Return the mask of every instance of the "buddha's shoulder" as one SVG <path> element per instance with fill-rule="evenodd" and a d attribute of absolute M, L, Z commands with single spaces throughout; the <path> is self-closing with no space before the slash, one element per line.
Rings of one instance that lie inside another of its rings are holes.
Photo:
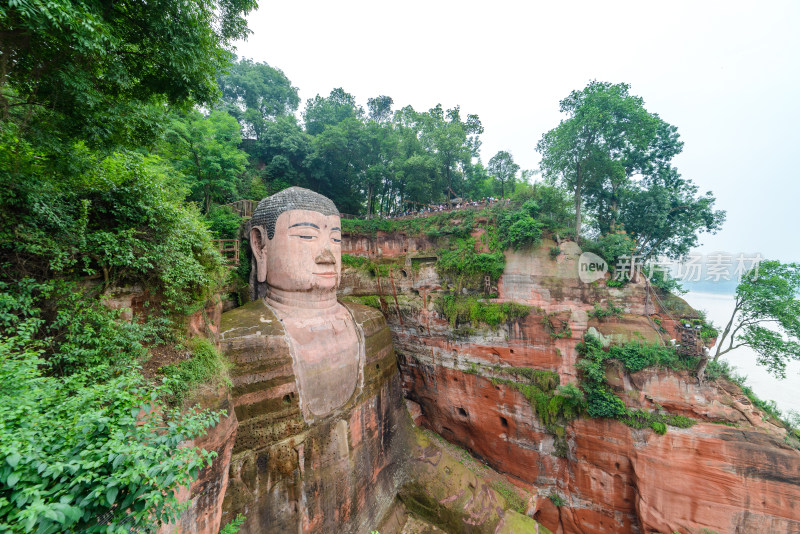
<path fill-rule="evenodd" d="M 229 339 L 256 336 L 284 336 L 284 327 L 269 307 L 266 306 L 262 299 L 258 299 L 222 314 L 220 330 L 220 339 L 224 341 Z"/>
<path fill-rule="evenodd" d="M 384 315 L 381 311 L 369 306 L 358 303 L 343 301 L 339 301 L 350 313 L 355 321 L 360 327 L 366 337 L 370 337 L 380 331 L 388 328 Z"/>

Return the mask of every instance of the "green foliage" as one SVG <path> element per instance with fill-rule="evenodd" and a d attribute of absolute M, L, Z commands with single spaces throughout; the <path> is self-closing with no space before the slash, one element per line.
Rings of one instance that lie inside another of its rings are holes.
<path fill-rule="evenodd" d="M 787 361 L 800 359 L 800 264 L 796 263 L 783 264 L 777 261 L 763 261 L 757 268 L 746 273 L 736 290 L 735 306 L 729 322 L 718 339 L 714 360 L 739 346 L 746 345 L 753 349 L 758 355 L 758 363 L 765 366 L 769 372 L 780 378 L 784 378 Z"/>
<path fill-rule="evenodd" d="M 208 222 L 209 229 L 217 239 L 238 239 L 243 219 L 229 207 L 225 206 L 219 206 L 211 210 L 205 217 Z"/>
<path fill-rule="evenodd" d="M 204 213 L 208 214 L 211 210 L 212 202 L 227 203 L 238 199 L 238 185 L 244 174 L 247 158 L 246 153 L 239 149 L 242 139 L 239 125 L 233 116 L 221 111 L 212 111 L 207 117 L 193 110 L 182 115 L 173 118 L 165 134 L 166 142 L 161 148 L 161 152 L 172 161 L 178 170 L 184 174 L 191 193 L 191 198 L 201 203 Z"/>
<path fill-rule="evenodd" d="M 633 373 L 652 366 L 657 366 L 677 370 L 686 370 L 694 368 L 697 360 L 680 358 L 674 348 L 639 342 L 630 342 L 624 345 L 612 345 L 606 352 L 598 339 L 587 334 L 582 342 L 576 347 L 581 357 L 576 366 L 581 373 L 582 381 L 581 387 L 586 393 L 588 415 L 592 417 L 614 418 L 634 428 L 651 428 L 660 434 L 666 431 L 666 425 L 684 428 L 693 425 L 694 421 L 683 416 L 657 413 L 650 413 L 639 410 L 631 412 L 623 401 L 612 391 L 607 382 L 605 372 L 606 362 L 612 359 L 622 362 L 627 371 Z"/>
<path fill-rule="evenodd" d="M 238 62 L 234 62 L 226 73 L 218 79 L 224 105 L 223 109 L 236 118 L 242 126 L 244 137 L 249 138 L 253 137 L 258 141 L 263 140 L 270 121 L 292 114 L 297 108 L 300 102 L 297 87 L 291 87 L 291 83 L 282 71 L 274 68 L 265 63 L 259 63 L 242 57 Z"/>
<path fill-rule="evenodd" d="M 54 174 L 44 165 L 28 165 L 24 160 L 16 163 L 16 172 L 0 175 L 4 187 L 0 199 L 0 263 L 6 263 L 6 276 L 17 279 L 24 277 L 44 278 L 101 279 L 105 287 L 140 282 L 164 297 L 160 305 L 172 310 L 182 310 L 205 301 L 225 277 L 222 260 L 212 243 L 208 229 L 195 209 L 184 204 L 182 191 L 174 176 L 165 171 L 160 159 L 132 153 L 117 153 L 107 156 L 92 152 L 78 143 L 69 157 L 75 168 L 70 174 Z M 0 143 L 0 166 L 5 167 L 24 143 L 14 145 Z M 46 155 L 33 150 L 29 157 L 47 161 Z"/>
<path fill-rule="evenodd" d="M 607 304 L 606 308 L 602 308 L 598 302 L 594 303 L 593 308 L 589 313 L 588 311 L 588 316 L 601 320 L 608 317 L 619 317 L 624 310 L 622 309 L 624 308 L 616 307 L 610 300 Z"/>
<path fill-rule="evenodd" d="M 532 214 L 538 209 L 538 205 L 533 200 L 529 200 L 523 205 L 522 209 L 504 212 L 498 216 L 496 224 L 496 230 L 499 237 L 499 243 L 502 250 L 509 248 L 518 249 L 523 247 L 536 245 L 539 241 L 541 237 L 543 224 L 535 219 Z"/>
<path fill-rule="evenodd" d="M 661 422 L 655 421 L 654 421 L 650 423 L 650 426 L 657 434 L 662 435 L 666 434 L 667 429 L 665 424 Z"/>
<path fill-rule="evenodd" d="M 561 254 L 561 250 L 559 246 L 555 246 L 550 248 L 549 252 L 550 258 L 554 260 Z"/>
<path fill-rule="evenodd" d="M 542 323 L 547 329 L 552 340 L 559 339 L 568 338 L 572 336 L 572 332 L 568 320 L 558 318 L 555 313 L 542 315 Z M 558 327 L 555 324 L 554 319 L 560 323 Z"/>
<path fill-rule="evenodd" d="M 6 337 L 0 338 L 0 414 L 4 429 L 0 434 L 0 456 L 7 460 L 0 468 L 0 530 L 15 532 L 115 532 L 149 528 L 166 521 L 174 521 L 182 508 L 173 492 L 192 481 L 201 467 L 208 465 L 215 454 L 177 445 L 200 434 L 218 421 L 220 413 L 173 410 L 162 401 L 172 394 L 174 384 L 167 381 L 157 386 L 143 379 L 137 364 L 146 354 L 143 344 L 157 341 L 153 327 L 116 321 L 116 314 L 77 291 L 77 286 L 63 282 L 36 283 L 28 279 L 16 287 L 5 286 L 0 301 L 0 317 Z M 51 321 L 52 310 L 43 308 L 56 297 L 65 308 L 56 308 L 57 319 Z M 98 524 L 98 516 L 108 517 L 108 524 Z M 71 301 L 61 301 L 72 293 Z"/>
<path fill-rule="evenodd" d="M 556 493 L 551 493 L 548 497 L 555 506 L 558 507 L 564 506 L 566 503 L 566 501 Z"/>
<path fill-rule="evenodd" d="M 223 355 L 219 353 L 213 343 L 205 338 L 197 337 L 190 340 L 189 345 L 191 352 L 190 358 L 160 368 L 159 372 L 169 379 L 172 391 L 171 402 L 178 404 L 187 398 L 197 386 L 203 384 L 233 386 L 227 374 L 231 365 Z"/>
<path fill-rule="evenodd" d="M 342 252 L 341 257 L 342 264 L 345 266 L 351 267 L 359 269 L 368 267 L 370 263 L 370 259 L 363 257 L 350 255 Z"/>
<path fill-rule="evenodd" d="M 524 318 L 530 313 L 530 307 L 510 302 L 502 303 L 486 302 L 475 297 L 452 294 L 446 294 L 436 299 L 436 307 L 449 321 L 453 327 L 459 324 L 468 323 L 476 328 L 480 323 L 495 327 L 513 320 Z"/>
<path fill-rule="evenodd" d="M 610 268 L 615 269 L 619 258 L 624 257 L 629 257 L 633 255 L 636 247 L 635 242 L 628 235 L 623 232 L 614 233 L 603 235 L 594 240 L 587 239 L 583 243 L 583 247 L 584 251 L 592 252 L 604 258 Z"/>
<path fill-rule="evenodd" d="M 578 238 L 581 230 L 581 208 L 585 205 L 601 235 L 618 235 L 619 228 L 624 228 L 634 245 L 633 252 L 646 258 L 663 255 L 676 258 L 684 255 L 697 245 L 700 232 L 716 232 L 724 221 L 725 212 L 713 210 L 714 198 L 710 193 L 698 197 L 698 188 L 689 180 L 682 178 L 670 162 L 681 152 L 683 144 L 680 140 L 676 128 L 646 110 L 642 99 L 629 94 L 629 85 L 592 81 L 583 89 L 573 92 L 560 102 L 560 110 L 568 115 L 558 126 L 544 135 L 536 148 L 542 155 L 541 167 L 546 178 L 561 183 L 575 194 L 575 227 Z"/>
<path fill-rule="evenodd" d="M 523 367 L 513 367 L 493 366 L 492 370 L 497 374 L 511 375 L 513 379 L 493 377 L 491 382 L 503 384 L 518 390 L 528 401 L 534 412 L 550 433 L 556 437 L 556 453 L 560 456 L 566 456 L 567 448 L 564 432 L 563 424 L 586 413 L 587 402 L 583 392 L 574 384 L 559 385 L 559 375 L 555 372 Z"/>
<path fill-rule="evenodd" d="M 608 387 L 600 386 L 587 386 L 586 388 L 588 409 L 587 407 L 587 412 L 590 417 L 601 418 L 620 418 L 626 414 L 627 410 L 623 401 L 612 392 Z"/>
<path fill-rule="evenodd" d="M 520 168 L 513 160 L 512 155 L 506 151 L 500 151 L 489 160 L 487 171 L 489 175 L 495 179 L 499 187 L 500 198 L 505 198 L 507 192 L 513 191 L 516 175 Z"/>
<path fill-rule="evenodd" d="M 240 528 L 246 519 L 245 515 L 238 514 L 232 521 L 227 524 L 220 530 L 219 534 L 236 534 L 239 532 Z M 376 532 L 378 531 L 373 531 L 373 533 L 380 534 Z"/>
<path fill-rule="evenodd" d="M 502 274 L 505 267 L 505 257 L 502 252 L 480 253 L 476 252 L 474 239 L 458 239 L 452 248 L 440 251 L 437 265 L 437 269 L 441 275 L 454 281 L 457 289 L 470 285 L 474 287 L 481 285 L 483 276 L 488 275 L 496 282 Z"/>
<path fill-rule="evenodd" d="M 199 2 L 195 0 L 154 2 L 121 1 L 110 4 L 64 0 L 51 1 L 33 0 L 5 4 L 0 13 L 0 23 L 7 35 L 0 46 L 6 62 L 0 85 L 0 111 L 3 121 L 11 120 L 29 127 L 33 139 L 39 133 L 51 138 L 76 140 L 83 139 L 93 143 L 147 143 L 159 121 L 165 102 L 187 105 L 212 103 L 218 94 L 215 76 L 226 68 L 230 58 L 225 48 L 247 34 L 245 15 L 257 6 L 255 0 L 244 0 Z"/>

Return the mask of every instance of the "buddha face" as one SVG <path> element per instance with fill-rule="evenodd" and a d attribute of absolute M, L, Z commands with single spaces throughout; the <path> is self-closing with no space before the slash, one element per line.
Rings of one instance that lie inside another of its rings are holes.
<path fill-rule="evenodd" d="M 254 228 L 251 237 L 251 245 L 257 261 L 259 281 L 266 281 L 270 287 L 289 292 L 312 292 L 323 293 L 334 292 L 338 286 L 341 272 L 341 227 L 340 218 L 335 215 L 327 216 L 315 211 L 307 210 L 290 210 L 280 214 L 276 221 L 273 239 L 268 239 L 262 228 Z"/>

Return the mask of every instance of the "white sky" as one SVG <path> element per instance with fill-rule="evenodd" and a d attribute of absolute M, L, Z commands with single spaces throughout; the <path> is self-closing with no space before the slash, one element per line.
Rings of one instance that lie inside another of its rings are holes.
<path fill-rule="evenodd" d="M 785 261 L 800 261 L 800 240 L 797 220 L 800 208 L 800 1 L 631 1 L 469 2 L 409 0 L 395 3 L 350 0 L 273 2 L 262 0 L 260 9 L 248 18 L 253 35 L 238 46 L 238 54 L 282 69 L 300 92 L 302 110 L 306 99 L 341 86 L 365 106 L 367 98 L 383 94 L 393 97 L 396 109 L 409 104 L 421 112 L 441 103 L 445 108 L 461 105 L 462 115 L 478 114 L 484 126 L 482 158 L 485 164 L 498 150 L 508 150 L 523 168 L 538 168 L 537 140 L 561 120 L 557 103 L 571 91 L 583 88 L 591 79 L 631 84 L 631 93 L 643 97 L 646 108 L 677 127 L 686 147 L 675 163 L 682 174 L 717 196 L 717 207 L 729 213 L 723 232 L 703 238 L 702 252 L 755 253 Z"/>

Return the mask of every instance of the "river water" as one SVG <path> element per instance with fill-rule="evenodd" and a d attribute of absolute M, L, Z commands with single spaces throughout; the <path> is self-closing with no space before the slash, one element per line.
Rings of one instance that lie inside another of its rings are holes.
<path fill-rule="evenodd" d="M 800 362 L 792 361 L 787 365 L 786 378 L 782 380 L 775 377 L 768 373 L 765 367 L 759 366 L 756 361 L 757 354 L 748 347 L 740 347 L 721 357 L 737 368 L 737 373 L 748 377 L 746 382 L 761 399 L 775 401 L 781 411 L 785 413 L 789 410 L 794 410 L 800 412 Z M 690 291 L 682 297 L 694 308 L 707 311 L 707 319 L 711 321 L 721 330 L 729 320 L 734 307 L 734 296 L 730 294 L 709 293 Z"/>

